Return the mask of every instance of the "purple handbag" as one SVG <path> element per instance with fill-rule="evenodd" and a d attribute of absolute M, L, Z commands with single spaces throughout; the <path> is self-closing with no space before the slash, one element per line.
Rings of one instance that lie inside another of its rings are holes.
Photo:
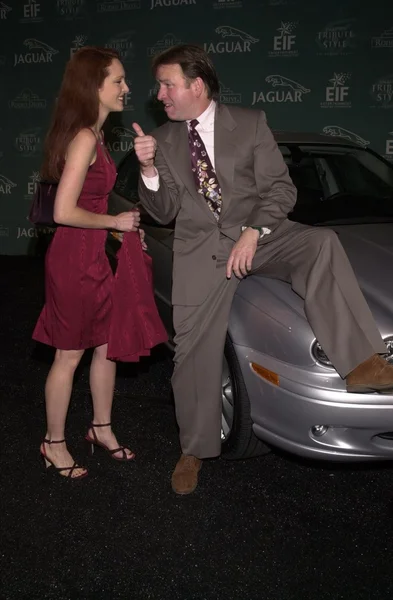
<path fill-rule="evenodd" d="M 58 186 L 57 182 L 39 181 L 37 185 L 34 195 L 29 215 L 29 219 L 35 226 L 44 226 L 55 227 L 58 225 L 53 221 L 54 204 Z"/>

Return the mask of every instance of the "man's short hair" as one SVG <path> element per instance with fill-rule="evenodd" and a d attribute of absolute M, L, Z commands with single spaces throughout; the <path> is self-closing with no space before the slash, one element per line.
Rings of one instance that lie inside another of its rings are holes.
<path fill-rule="evenodd" d="M 179 64 L 186 79 L 190 82 L 198 77 L 202 79 L 207 89 L 209 99 L 219 97 L 220 86 L 217 74 L 213 64 L 206 52 L 200 47 L 196 45 L 185 44 L 170 47 L 154 57 L 152 63 L 152 69 L 155 76 L 159 66 L 173 64 Z"/>

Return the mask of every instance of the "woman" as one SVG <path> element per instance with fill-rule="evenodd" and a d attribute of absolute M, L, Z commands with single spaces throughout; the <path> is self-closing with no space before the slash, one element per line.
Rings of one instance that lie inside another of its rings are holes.
<path fill-rule="evenodd" d="M 102 127 L 110 111 L 121 112 L 124 106 L 124 96 L 129 90 L 125 80 L 125 72 L 116 52 L 108 48 L 86 47 L 77 51 L 67 65 L 56 105 L 53 121 L 48 134 L 42 174 L 43 179 L 59 181 L 54 210 L 54 219 L 58 226 L 46 256 L 46 302 L 34 331 L 33 339 L 56 347 L 55 358 L 47 379 L 45 388 L 47 425 L 47 432 L 40 449 L 46 465 L 62 476 L 77 480 L 87 475 L 87 470 L 76 464 L 67 448 L 64 436 L 65 423 L 71 394 L 74 374 L 86 348 L 94 348 L 90 371 L 90 385 L 93 401 L 93 420 L 86 437 L 91 444 L 101 446 L 116 460 L 131 461 L 135 456 L 129 449 L 119 445 L 111 427 L 111 410 L 114 390 L 116 363 L 107 359 L 107 347 L 111 310 L 111 290 L 113 275 L 104 249 L 108 230 L 123 232 L 137 231 L 140 220 L 139 212 L 134 210 L 113 216 L 106 214 L 108 197 L 116 178 L 116 167 L 104 145 Z"/>

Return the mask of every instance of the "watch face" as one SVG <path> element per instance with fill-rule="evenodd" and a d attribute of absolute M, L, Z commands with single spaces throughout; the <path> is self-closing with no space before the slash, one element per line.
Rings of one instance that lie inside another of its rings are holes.
<path fill-rule="evenodd" d="M 259 231 L 260 237 L 259 235 L 260 239 L 266 233 L 270 233 L 270 230 L 264 231 L 264 228 L 255 226 L 242 226 L 241 228 L 241 232 L 244 232 L 246 229 L 251 228 L 255 230 Z"/>

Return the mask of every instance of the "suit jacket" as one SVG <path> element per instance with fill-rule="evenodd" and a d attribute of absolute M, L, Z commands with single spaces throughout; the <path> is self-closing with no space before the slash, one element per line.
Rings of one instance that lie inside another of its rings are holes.
<path fill-rule="evenodd" d="M 188 142 L 188 130 L 186 122 L 168 122 L 151 133 L 157 141 L 155 165 L 160 177 L 160 186 L 157 192 L 149 190 L 140 177 L 139 194 L 141 203 L 152 217 L 160 223 L 167 224 L 176 218 L 173 249 L 174 255 L 172 304 L 199 305 L 204 301 L 219 277 L 225 277 L 225 267 L 217 268 L 216 258 L 220 251 L 222 235 L 234 242 L 240 237 L 243 225 L 271 228 L 272 233 L 264 237 L 259 243 L 266 243 L 286 230 L 290 224 L 286 218 L 296 201 L 296 190 L 290 178 L 284 161 L 266 121 L 265 112 L 217 104 L 215 116 L 214 139 L 215 169 L 222 193 L 222 207 L 218 223 L 209 208 L 204 197 L 197 192 L 192 172 Z"/>

